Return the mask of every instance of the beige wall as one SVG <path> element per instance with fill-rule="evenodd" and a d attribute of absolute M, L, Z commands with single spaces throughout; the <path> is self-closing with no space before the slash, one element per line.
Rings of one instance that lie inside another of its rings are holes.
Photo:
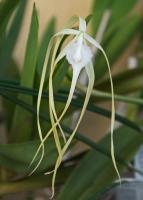
<path fill-rule="evenodd" d="M 57 18 L 58 25 L 56 30 L 60 30 L 67 20 L 72 16 L 76 14 L 77 15 L 82 16 L 86 16 L 91 13 L 90 12 L 91 5 L 93 0 L 34 0 L 28 0 L 28 2 L 25 19 L 24 20 L 24 24 L 19 38 L 18 43 L 14 52 L 14 55 L 16 59 L 20 64 L 22 69 L 22 64 L 24 55 L 24 51 L 30 22 L 32 11 L 32 6 L 35 1 L 38 12 L 39 16 L 40 36 L 43 31 L 46 24 L 52 16 L 56 16 Z M 138 4 L 137 8 L 142 14 L 142 10 L 143 4 L 143 0 L 139 0 L 140 3 Z"/>
<path fill-rule="evenodd" d="M 84 16 L 89 14 L 90 7 L 91 3 L 91 0 L 37 0 L 35 1 L 39 10 L 40 18 L 41 25 L 44 25 L 47 20 L 52 16 L 54 15 L 58 17 L 58 22 L 59 26 L 58 27 L 62 26 L 62 24 L 64 24 L 67 19 L 73 15 L 78 14 L 76 15 Z"/>
<path fill-rule="evenodd" d="M 41 33 L 44 29 L 45 26 L 48 21 L 52 16 L 56 16 L 57 18 L 58 25 L 57 28 L 58 30 L 63 26 L 67 19 L 76 14 L 81 16 L 85 16 L 89 14 L 92 0 L 34 0 L 28 0 L 28 2 L 24 24 L 17 46 L 14 52 L 14 56 L 18 62 L 21 66 L 22 68 L 22 63 L 24 54 L 24 50 L 29 26 L 33 3 L 34 3 L 35 1 L 39 16 L 40 34 L 41 36 Z"/>

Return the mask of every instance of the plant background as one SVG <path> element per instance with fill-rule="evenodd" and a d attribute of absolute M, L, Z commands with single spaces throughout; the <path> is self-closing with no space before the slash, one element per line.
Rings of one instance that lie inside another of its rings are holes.
<path fill-rule="evenodd" d="M 20 69 L 22 69 L 22 65 L 24 57 L 24 53 L 30 24 L 32 11 L 33 7 L 33 4 L 35 1 L 38 12 L 39 20 L 39 38 L 41 38 L 43 32 L 44 32 L 47 22 L 51 17 L 56 16 L 57 20 L 56 21 L 56 29 L 57 31 L 61 29 L 66 21 L 68 19 L 72 16 L 76 14 L 83 17 L 88 15 L 91 11 L 92 0 L 71 0 L 73 1 L 67 0 L 59 0 L 61 1 L 53 0 L 31 0 L 27 2 L 27 4 L 26 13 L 23 22 L 23 24 L 16 47 L 13 53 L 14 56 L 16 60 L 19 64 Z M 106 133 L 106 130 L 110 121 L 110 119 L 105 119 L 101 116 L 96 116 L 96 115 L 89 112 L 87 112 L 86 115 L 83 120 L 83 123 L 80 125 L 79 132 L 86 133 L 88 132 L 89 136 L 94 139 L 99 140 L 102 136 L 102 135 Z M 114 64 L 113 68 L 115 68 L 116 72 L 121 70 L 126 66 L 128 61 L 128 57 L 134 52 L 134 48 L 137 46 L 138 42 L 138 37 L 134 37 L 131 41 L 123 53 Z M 139 0 L 139 2 L 136 6 L 135 9 L 140 10 L 143 6 L 143 0 Z M 107 103 L 102 103 L 102 106 L 110 109 L 110 103 L 105 102 Z M 82 146 L 85 146 L 81 143 L 77 145 L 77 149 L 78 149 Z M 87 121 L 90 122 L 90 126 L 87 126 Z M 94 132 L 98 132 L 95 136 Z M 88 28 L 89 30 L 90 32 L 90 28 Z M 114 71 L 113 69 L 112 74 Z M 63 6 L 60 5 L 65 5 Z M 102 127 L 101 125 L 102 122 Z"/>
<path fill-rule="evenodd" d="M 103 189 L 116 178 L 116 174 L 113 172 L 113 168 L 111 160 L 106 158 L 110 157 L 110 136 L 105 137 L 100 143 L 95 143 L 97 140 L 109 131 L 110 120 L 104 119 L 103 117 L 87 113 L 80 128 L 79 132 L 84 133 L 87 137 L 95 139 L 90 141 L 84 138 L 84 143 L 88 144 L 92 148 L 96 149 L 96 153 L 92 150 L 89 152 L 85 152 L 85 160 L 81 158 L 84 155 L 79 155 L 78 159 L 81 164 L 79 171 L 73 170 L 76 164 L 76 158 L 71 170 L 70 166 L 66 171 L 65 165 L 59 173 L 60 177 L 56 181 L 63 179 L 66 180 L 68 174 L 72 173 L 72 178 L 67 183 L 58 199 L 78 199 L 80 194 L 80 199 L 86 199 L 86 196 L 82 195 L 84 191 L 88 197 L 92 199 L 91 194 L 95 195 L 97 200 L 99 190 Z M 29 190 L 33 190 L 37 187 L 44 187 L 50 184 L 49 178 L 43 176 L 43 169 L 46 169 L 45 165 L 48 159 L 45 159 L 46 162 L 42 164 L 42 168 L 28 180 L 26 176 L 22 179 L 19 175 L 23 169 L 26 169 L 35 150 L 37 144 L 34 139 L 32 144 L 26 141 L 30 138 L 22 138 L 26 135 L 20 135 L 18 131 L 14 131 L 12 135 L 14 137 L 12 141 L 15 145 L 0 145 L 0 162 L 1 166 L 0 170 L 1 174 L 0 191 L 0 195 L 5 199 L 6 194 Z M 33 1 L 28 0 L 24 22 L 19 37 L 16 41 L 15 49 L 12 53 L 16 59 L 16 64 L 21 72 L 24 67 L 25 75 L 21 73 L 22 77 L 22 84 L 27 87 L 25 92 L 30 92 L 31 85 L 27 85 L 27 80 L 30 80 L 31 76 L 29 73 L 29 69 L 36 64 L 34 58 L 31 61 L 25 54 L 29 51 L 31 56 L 36 54 L 36 48 L 32 48 L 33 44 L 36 45 L 37 39 L 37 31 L 38 29 L 36 16 L 37 14 L 33 8 Z M 71 15 L 76 14 L 83 16 L 88 15 L 91 11 L 91 3 L 94 1 L 53 1 L 40 0 L 35 1 L 38 12 L 40 29 L 39 40 L 50 18 L 54 15 L 57 17 L 58 25 L 56 26 L 56 30 L 60 30 L 63 25 Z M 142 142 L 142 136 L 136 133 L 135 129 L 138 129 L 137 125 L 141 123 L 138 118 L 138 111 L 140 114 L 141 106 L 131 106 L 126 103 L 126 108 L 128 108 L 123 124 L 132 127 L 132 129 L 123 126 L 122 128 L 115 131 L 115 133 L 117 140 L 115 138 L 115 146 L 117 146 L 117 152 L 118 156 L 123 156 L 126 161 L 130 160 Z M 130 41 L 125 37 L 126 42 L 122 44 L 124 47 L 124 51 L 112 56 L 113 53 L 108 52 L 110 59 L 115 56 L 114 64 L 116 73 L 126 69 L 127 71 L 127 61 L 130 55 L 134 55 L 139 46 L 142 41 L 139 36 L 141 28 L 140 23 L 142 14 L 140 14 L 140 19 L 136 21 L 132 29 L 126 30 L 126 34 L 132 32 L 132 36 Z M 138 74 L 139 81 L 135 79 L 136 83 L 134 81 L 134 73 L 131 73 L 132 86 L 134 86 L 139 83 L 139 87 L 136 89 L 133 88 L 132 96 L 141 102 L 136 105 L 143 105 L 141 93 L 142 91 L 142 76 L 143 70 L 141 70 L 142 62 L 139 65 L 140 69 L 133 70 Z M 130 80 L 128 76 L 129 70 L 124 79 L 124 83 L 127 83 L 127 88 L 122 87 L 122 77 L 119 81 L 119 86 L 115 76 L 115 83 L 116 93 L 122 94 L 123 96 L 129 94 L 128 101 L 131 101 L 130 90 Z M 18 99 L 14 92 L 10 93 L 10 89 L 6 94 L 18 101 L 21 99 L 31 104 L 31 96 L 27 98 L 25 95 L 21 95 L 23 89 L 20 85 L 16 85 L 20 94 Z M 0 91 L 3 97 L 3 87 L 6 88 L 11 86 L 15 86 L 12 81 L 12 85 L 4 83 L 1 79 L 0 87 Z M 138 13 L 141 13 L 143 5 L 141 0 L 136 7 Z M 32 192 L 26 193 L 25 199 L 34 199 Z M 49 158 L 50 162 L 49 166 L 53 166 L 53 158 L 56 155 L 51 153 Z M 126 26 L 120 26 L 121 21 L 118 28 L 117 26 L 117 33 L 123 31 Z M 115 45 L 117 50 L 120 46 L 117 39 L 116 42 L 112 43 L 113 50 Z M 97 58 L 101 66 L 103 65 L 103 61 L 99 54 Z M 100 104 L 102 107 L 109 108 L 108 102 L 104 104 Z M 27 126 L 20 127 L 16 130 L 25 131 L 23 129 L 29 127 Z M 19 115 L 16 115 L 16 120 L 15 125 L 18 125 Z M 132 119 L 136 124 L 129 123 L 126 119 Z M 25 50 L 27 38 L 30 38 L 26 51 Z M 25 116 L 25 111 L 20 107 L 20 112 Z M 14 198 L 21 198 L 21 193 L 14 196 Z M 33 10 L 32 26 L 30 27 L 32 12 Z M 92 166 L 93 160 L 97 161 L 96 165 Z M 105 45 L 107 51 L 111 45 Z M 77 175 L 78 175 L 83 179 L 81 183 Z M 107 90 L 103 87 L 106 91 L 110 92 L 110 86 Z M 104 109 L 104 115 L 107 115 L 107 111 Z M 1 138 L 4 131 L 1 129 Z M 118 34 L 118 39 L 123 40 Z M 127 0 L 132 4 L 133 0 Z M 8 38 L 12 38 L 13 32 Z M 8 79 L 8 76 L 0 77 Z M 120 117 L 118 115 L 117 119 L 121 121 Z M 8 142 L 11 141 L 8 134 Z M 128 20 L 127 26 L 128 28 L 128 23 L 133 21 Z M 77 147 L 81 149 L 78 142 Z M 104 94 L 101 102 L 105 98 Z M 1 139 L 1 143 L 6 141 Z M 5 74 L 9 75 L 8 70 Z M 11 79 L 15 78 L 12 74 Z M 31 116 L 28 112 L 27 117 Z M 115 26 L 119 24 L 116 21 Z M 139 50 L 138 51 L 142 50 L 142 45 Z M 93 104 L 91 109 L 93 113 Z M 36 129 L 34 133 L 37 136 Z M 121 36 L 125 36 L 122 32 Z M 26 65 L 22 65 L 25 61 Z M 6 68 L 2 64 L 1 67 Z M 83 137 L 79 139 L 83 141 Z M 20 144 L 25 141 L 27 143 Z M 95 96 L 95 101 L 98 100 Z M 7 46 L 9 49 L 9 42 Z M 46 193 L 47 189 L 43 191 Z M 18 106 L 15 107 L 19 110 Z M 29 35 L 29 29 L 31 30 Z M 30 94 L 31 95 L 33 91 L 33 89 Z M 87 127 L 87 121 L 89 125 Z M 118 140 L 121 142 L 118 144 Z M 48 148 L 50 145 L 48 142 Z M 105 151 L 107 147 L 108 151 Z M 119 3 L 121 7 L 123 6 Z M 14 143 L 19 143 L 18 145 Z M 33 78 L 34 73 L 32 75 Z M 33 137 L 35 139 L 34 134 Z"/>

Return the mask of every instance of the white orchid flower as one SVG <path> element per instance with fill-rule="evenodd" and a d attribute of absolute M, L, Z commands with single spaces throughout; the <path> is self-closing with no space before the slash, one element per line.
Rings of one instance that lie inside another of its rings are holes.
<path fill-rule="evenodd" d="M 120 180 L 120 175 L 117 167 L 114 154 L 113 135 L 115 116 L 114 94 L 112 78 L 110 68 L 109 62 L 105 52 L 98 42 L 86 33 L 86 21 L 79 16 L 79 30 L 73 29 L 65 29 L 59 32 L 53 36 L 49 45 L 43 68 L 38 97 L 37 106 L 37 121 L 39 134 L 41 143 L 31 163 L 32 164 L 42 148 L 42 154 L 40 159 L 37 165 L 32 172 L 33 173 L 39 166 L 43 158 L 44 154 L 44 143 L 51 134 L 53 133 L 56 145 L 58 152 L 58 157 L 53 171 L 52 188 L 52 198 L 54 194 L 54 186 L 57 170 L 61 163 L 62 159 L 68 148 L 80 124 L 85 112 L 93 89 L 95 78 L 93 65 L 92 60 L 93 55 L 91 46 L 95 47 L 100 50 L 103 54 L 106 60 L 110 78 L 111 85 L 112 101 L 111 129 L 111 155 L 114 166 Z M 63 131 L 60 125 L 60 122 L 64 116 L 68 109 L 72 100 L 76 86 L 81 70 L 85 70 L 87 74 L 88 79 L 88 83 L 86 95 L 84 103 L 79 118 L 75 127 L 70 137 L 66 139 Z M 73 72 L 72 80 L 68 98 L 63 111 L 59 117 L 57 115 L 54 102 L 53 87 L 53 74 L 56 68 L 59 61 L 66 56 L 68 63 L 72 66 Z M 53 51 L 51 65 L 49 80 L 49 108 L 52 127 L 48 132 L 43 139 L 39 118 L 40 104 L 46 72 L 47 66 L 53 45 L 53 38 L 58 38 Z M 73 38 L 61 51 L 57 57 L 56 57 L 58 49 L 62 39 L 65 35 L 69 36 L 73 36 Z M 65 142 L 64 146 L 61 145 L 60 137 L 58 133 L 58 127 L 63 137 Z"/>

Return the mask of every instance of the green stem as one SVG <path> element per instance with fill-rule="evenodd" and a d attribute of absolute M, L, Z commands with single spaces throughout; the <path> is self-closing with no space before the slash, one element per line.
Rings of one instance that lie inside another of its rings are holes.
<path fill-rule="evenodd" d="M 20 87 L 20 90 L 19 87 L 13 85 L 12 87 L 10 84 L 10 87 L 4 86 L 4 87 L 0 85 L 0 89 L 4 95 L 5 91 L 10 91 L 21 93 L 28 95 L 32 95 L 37 97 L 38 92 L 37 90 L 23 87 Z M 88 111 L 96 113 L 102 115 L 106 117 L 111 118 L 111 112 L 105 109 L 98 107 L 100 106 L 96 106 L 93 104 L 89 103 L 87 107 L 87 109 Z M 116 114 L 116 120 L 123 124 L 124 124 L 140 132 L 141 131 L 140 127 L 133 122 L 124 117 L 123 117 L 120 115 Z M 71 103 L 71 105 L 78 108 L 82 108 L 83 104 L 83 100 L 73 99 Z M 65 95 L 66 93 L 64 95 L 58 94 L 55 95 L 55 99 L 56 101 L 65 103 L 67 99 L 67 95 Z M 48 93 L 43 92 L 42 98 L 48 99 Z"/>
<path fill-rule="evenodd" d="M 18 85 L 18 82 L 10 81 L 4 81 L 0 80 L 0 89 L 4 89 L 4 90 L 16 92 L 23 93 L 28 95 L 32 95 L 37 96 L 37 93 L 38 91 L 34 89 L 23 87 Z M 134 104 L 143 105 L 143 100 L 138 98 L 131 97 L 115 94 L 114 97 L 116 101 L 121 101 L 126 103 L 130 103 Z M 96 90 L 93 90 L 92 93 L 92 97 L 107 99 L 107 100 L 112 98 L 112 97 L 111 93 L 104 92 Z M 86 91 L 86 87 L 81 85 L 78 82 L 77 89 L 85 93 Z M 48 94 L 46 93 L 42 93 L 44 94 L 43 97 L 48 97 Z M 62 91 L 62 93 L 67 93 L 67 91 Z"/>
<path fill-rule="evenodd" d="M 85 136 L 81 135 L 83 134 L 77 133 L 76 132 L 75 138 L 80 141 L 86 144 L 92 148 L 108 157 L 110 159 L 111 159 L 111 155 L 109 150 L 105 149 L 98 144 L 94 142 Z M 10 101 L 18 105 L 23 107 L 26 110 L 30 112 L 35 115 L 36 113 L 36 109 L 26 103 L 21 100 L 18 100 L 14 98 L 13 97 L 1 92 L 0 94 L 5 98 Z M 136 172 L 141 174 L 142 176 L 143 174 L 143 172 L 134 168 L 133 166 L 129 164 L 117 155 L 115 155 L 116 157 L 117 162 L 122 165 L 133 171 L 137 171 Z M 69 128 L 68 128 L 62 124 L 61 126 L 66 133 L 71 134 L 72 134 L 73 130 Z M 40 113 L 40 118 L 49 122 L 50 119 L 43 113 Z M 139 129 L 138 132 L 140 133 Z"/>
<path fill-rule="evenodd" d="M 115 94 L 114 93 L 114 97 L 116 101 L 121 101 L 126 103 L 130 103 L 134 104 L 143 105 L 143 100 L 138 98 L 131 97 Z M 112 97 L 111 93 L 103 92 L 104 91 L 99 91 L 94 89 L 92 92 L 92 97 L 108 99 L 111 99 Z M 86 87 L 83 86 L 79 84 L 78 83 L 77 87 L 79 90 L 85 93 L 86 91 Z"/>

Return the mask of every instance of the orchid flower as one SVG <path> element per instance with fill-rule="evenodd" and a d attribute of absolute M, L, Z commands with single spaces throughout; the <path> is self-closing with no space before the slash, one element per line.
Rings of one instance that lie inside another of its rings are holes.
<path fill-rule="evenodd" d="M 62 159 L 74 137 L 83 117 L 91 95 L 93 88 L 95 79 L 95 75 L 92 60 L 93 57 L 92 46 L 100 50 L 103 54 L 106 60 L 107 65 L 109 73 L 110 81 L 111 85 L 112 101 L 111 129 L 111 155 L 114 167 L 120 180 L 120 175 L 117 167 L 115 158 L 114 153 L 113 135 L 115 116 L 115 111 L 114 94 L 112 78 L 110 68 L 109 62 L 105 52 L 98 42 L 86 33 L 86 21 L 79 16 L 79 30 L 67 28 L 55 34 L 51 40 L 48 48 L 42 73 L 39 91 L 37 105 L 37 120 L 39 135 L 41 143 L 31 163 L 32 164 L 39 153 L 42 149 L 42 154 L 40 159 L 38 163 L 32 172 L 33 173 L 39 166 L 43 158 L 44 154 L 44 143 L 51 134 L 53 133 L 58 153 L 58 157 L 55 166 L 54 170 L 52 171 L 53 175 L 52 184 L 52 198 L 54 194 L 54 187 L 56 175 L 58 169 L 62 161 Z M 72 133 L 69 138 L 66 138 L 64 132 L 61 127 L 60 122 L 65 115 L 71 103 L 74 93 L 79 76 L 82 70 L 85 70 L 88 78 L 88 84 L 87 88 L 86 95 L 80 115 L 76 125 Z M 73 72 L 72 77 L 71 85 L 67 101 L 63 110 L 60 116 L 57 116 L 54 100 L 53 81 L 53 75 L 59 61 L 66 56 L 67 61 L 72 67 Z M 50 116 L 52 127 L 44 137 L 42 136 L 41 125 L 40 127 L 39 117 L 40 105 L 43 88 L 46 73 L 47 65 L 51 53 L 52 51 L 52 56 L 50 73 L 49 78 L 49 108 Z M 57 56 L 58 49 L 62 39 L 64 35 L 73 37 L 69 43 L 63 48 Z M 61 133 L 64 140 L 64 145 L 61 144 L 60 137 L 58 132 L 58 128 Z M 56 44 L 52 50 L 54 37 L 57 38 Z M 50 171 L 45 174 L 51 173 Z"/>

